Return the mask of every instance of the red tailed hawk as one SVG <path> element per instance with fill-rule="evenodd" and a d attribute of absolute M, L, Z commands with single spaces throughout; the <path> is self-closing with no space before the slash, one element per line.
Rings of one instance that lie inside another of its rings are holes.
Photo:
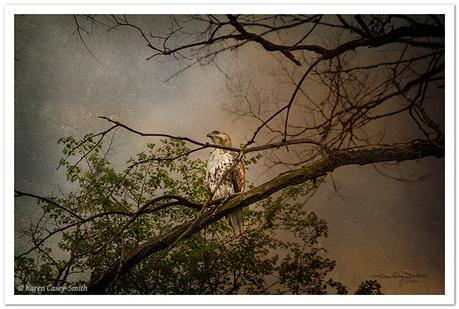
<path fill-rule="evenodd" d="M 226 172 L 233 165 L 238 153 L 227 150 L 215 148 L 208 159 L 207 166 L 205 184 L 210 193 L 216 191 L 213 196 L 213 200 L 229 196 L 230 194 L 243 192 L 245 188 L 245 171 L 242 162 L 237 163 L 230 171 Z M 235 235 L 238 236 L 243 233 L 243 222 L 242 209 L 240 208 L 227 215 L 227 219 L 232 228 Z M 213 143 L 218 145 L 231 146 L 231 138 L 225 133 L 215 130 L 206 135 L 208 136 Z M 225 175 L 224 179 L 218 188 L 217 187 L 223 175 Z"/>

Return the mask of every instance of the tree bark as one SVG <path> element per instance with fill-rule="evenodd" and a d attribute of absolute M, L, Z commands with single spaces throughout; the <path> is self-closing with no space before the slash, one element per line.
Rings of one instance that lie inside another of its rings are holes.
<path fill-rule="evenodd" d="M 104 294 L 108 286 L 120 275 L 124 274 L 137 264 L 152 254 L 167 248 L 178 238 L 185 239 L 238 208 L 246 207 L 271 195 L 289 186 L 295 185 L 314 180 L 331 172 L 341 166 L 357 164 L 361 165 L 389 161 L 401 161 L 418 159 L 430 156 L 444 157 L 444 148 L 425 140 L 414 140 L 407 143 L 380 145 L 372 145 L 331 151 L 328 156 L 302 167 L 285 172 L 265 183 L 225 202 L 216 212 L 212 211 L 204 213 L 196 220 L 192 220 L 176 227 L 166 234 L 152 239 L 140 245 L 125 257 L 121 266 L 119 261 L 115 261 L 112 267 L 90 282 L 88 288 L 88 294 Z"/>

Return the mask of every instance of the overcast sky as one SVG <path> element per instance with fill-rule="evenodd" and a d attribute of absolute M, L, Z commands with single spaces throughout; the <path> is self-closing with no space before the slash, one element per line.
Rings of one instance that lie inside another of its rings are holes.
<path fill-rule="evenodd" d="M 55 141 L 66 134 L 78 137 L 107 127 L 107 123 L 96 117 L 100 115 L 109 116 L 147 132 L 159 132 L 184 135 L 204 141 L 207 132 L 217 129 L 230 133 L 236 145 L 245 141 L 252 133 L 256 123 L 239 119 L 227 110 L 234 99 L 227 89 L 224 74 L 214 65 L 194 67 L 168 82 L 163 82 L 183 65 L 170 56 L 149 61 L 145 60 L 150 54 L 137 34 L 127 30 L 110 32 L 92 31 L 87 43 L 99 62 L 95 60 L 72 34 L 74 30 L 73 18 L 69 16 L 16 16 L 15 65 L 15 188 L 43 195 L 51 194 L 57 184 L 66 189 L 62 171 L 55 171 L 62 151 Z M 383 170 L 398 177 L 423 178 L 420 182 L 400 182 L 381 175 L 371 166 L 350 166 L 337 169 L 333 174 L 334 185 L 329 176 L 306 206 L 328 222 L 330 236 L 323 243 L 328 252 L 328 257 L 338 262 L 332 277 L 345 283 L 352 292 L 360 282 L 366 279 L 375 279 L 375 275 L 404 271 L 428 276 L 416 282 L 400 285 L 398 280 L 385 279 L 381 281 L 384 293 L 411 294 L 415 293 L 428 294 L 443 293 L 444 267 L 444 179 L 443 159 L 428 158 L 402 163 L 392 167 L 377 165 Z M 243 72 L 245 80 L 271 87 L 275 82 L 274 71 L 276 67 L 275 55 L 262 51 L 258 46 L 250 45 L 241 50 L 236 59 L 218 58 L 221 69 L 230 68 L 233 73 Z M 146 140 L 121 133 L 115 144 L 114 161 L 121 163 L 142 148 Z M 34 214 L 34 202 L 22 199 L 15 206 L 15 223 L 19 224 Z M 260 177 L 260 170 L 252 170 L 246 177 L 257 184 L 277 174 L 275 170 Z M 163 17 L 152 21 L 150 25 L 161 31 L 167 18 Z M 20 250 L 24 244 L 18 239 L 15 249 Z M 199 155 L 205 159 L 209 152 L 204 152 Z"/>

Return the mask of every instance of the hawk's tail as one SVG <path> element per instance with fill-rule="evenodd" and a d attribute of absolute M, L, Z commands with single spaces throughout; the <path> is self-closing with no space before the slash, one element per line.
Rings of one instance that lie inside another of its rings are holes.
<path fill-rule="evenodd" d="M 234 232 L 235 236 L 240 236 L 244 231 L 243 219 L 242 208 L 240 208 L 236 210 L 227 215 L 227 219 Z"/>

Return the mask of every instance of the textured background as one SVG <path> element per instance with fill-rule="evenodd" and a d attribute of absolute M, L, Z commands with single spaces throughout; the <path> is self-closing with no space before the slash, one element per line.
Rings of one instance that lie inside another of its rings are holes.
<path fill-rule="evenodd" d="M 214 66 L 194 67 L 166 83 L 164 81 L 182 66 L 172 57 L 157 58 L 153 61 L 145 61 L 150 54 L 137 34 L 127 30 L 110 32 L 92 31 L 87 43 L 100 62 L 95 61 L 73 34 L 75 29 L 72 16 L 15 16 L 15 188 L 43 195 L 49 194 L 59 186 L 67 190 L 62 171 L 56 169 L 62 151 L 55 141 L 63 135 L 81 136 L 107 127 L 107 123 L 96 117 L 100 115 L 110 116 L 144 131 L 169 133 L 204 140 L 207 132 L 217 129 L 229 132 L 235 145 L 246 141 L 256 124 L 236 117 L 227 111 L 235 99 L 227 90 L 224 74 Z M 401 182 L 381 175 L 371 166 L 362 167 L 351 166 L 338 168 L 319 189 L 307 206 L 328 222 L 330 235 L 323 243 L 330 258 L 337 260 L 337 266 L 332 276 L 346 284 L 352 292 L 364 279 L 375 279 L 375 275 L 404 271 L 416 274 L 425 274 L 427 278 L 405 284 L 393 279 L 382 279 L 383 292 L 387 294 L 443 294 L 444 288 L 444 159 L 427 158 L 391 166 L 378 164 L 379 168 L 396 177 L 423 178 L 419 181 Z M 218 58 L 220 67 L 236 74 L 242 72 L 246 81 L 253 81 L 269 89 L 276 84 L 276 56 L 249 44 L 242 49 L 235 59 Z M 112 158 L 119 166 L 135 152 L 142 149 L 146 140 L 121 132 L 116 140 Z M 25 198 L 17 201 L 15 207 L 15 226 L 23 225 L 36 214 L 34 202 Z M 278 173 L 275 169 L 264 174 L 264 168 L 249 170 L 248 180 L 259 184 Z M 388 134 L 409 134 L 402 120 L 391 124 Z M 150 26 L 160 30 L 166 26 L 166 17 L 149 17 Z M 16 253 L 21 252 L 25 245 L 24 240 L 16 238 Z M 208 152 L 203 152 L 198 155 L 204 159 Z M 147 18 L 138 17 L 144 24 Z M 444 112 L 441 104 L 438 112 Z"/>

